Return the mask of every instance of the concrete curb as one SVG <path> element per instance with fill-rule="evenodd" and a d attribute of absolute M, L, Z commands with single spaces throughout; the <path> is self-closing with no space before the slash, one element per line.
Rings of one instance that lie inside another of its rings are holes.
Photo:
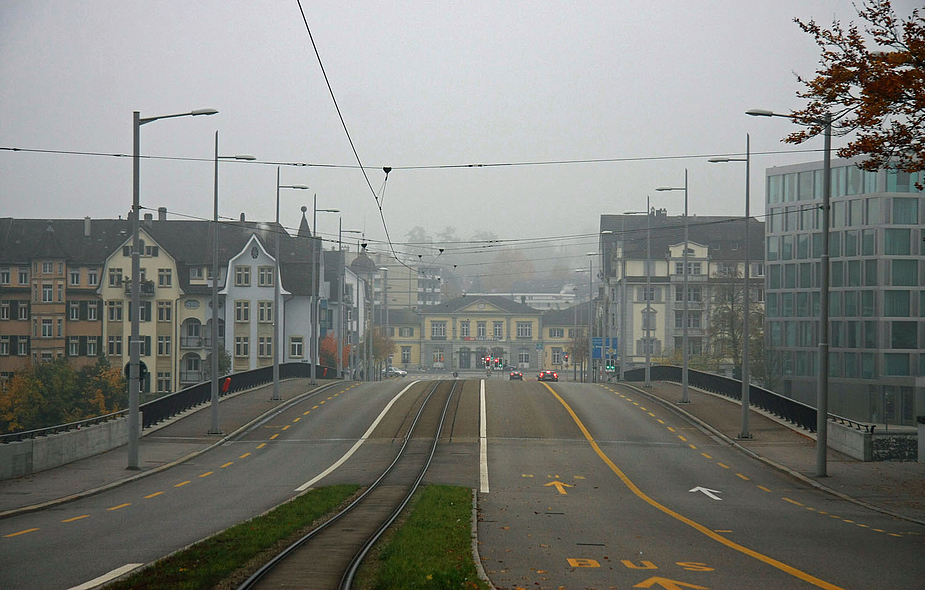
<path fill-rule="evenodd" d="M 471 529 L 471 547 L 472 555 L 479 578 L 488 585 L 491 590 L 496 590 L 487 575 L 482 565 L 478 548 L 477 525 L 477 498 L 478 490 L 473 488 L 472 490 L 472 506 Z"/>
<path fill-rule="evenodd" d="M 713 435 L 745 454 L 791 476 L 819 490 L 868 509 L 899 519 L 925 526 L 925 521 L 891 511 L 855 498 L 825 485 L 796 471 L 769 459 L 745 447 L 696 417 L 676 405 L 635 386 L 623 383 L 621 384 L 635 391 L 658 403 Z M 716 396 L 728 401 L 727 398 L 697 388 L 698 392 Z M 803 436 L 807 434 L 795 431 Z"/>
<path fill-rule="evenodd" d="M 273 413 L 296 402 L 300 401 L 305 397 L 340 383 L 339 381 L 322 385 L 298 395 L 285 403 L 270 409 L 213 443 L 207 446 L 168 463 L 159 466 L 95 488 L 41 503 L 0 512 L 0 519 L 38 511 L 95 495 L 161 472 L 190 460 L 223 444 Z M 179 415 L 149 430 L 148 434 L 166 426 L 175 420 L 209 407 L 211 405 L 206 403 Z M 224 399 L 230 399 L 244 393 L 250 393 L 267 385 L 262 385 L 257 387 L 242 391 Z"/>

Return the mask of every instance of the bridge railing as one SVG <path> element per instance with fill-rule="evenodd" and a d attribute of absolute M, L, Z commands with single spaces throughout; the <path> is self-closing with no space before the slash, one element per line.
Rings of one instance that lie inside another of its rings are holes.
<path fill-rule="evenodd" d="M 817 415 L 816 408 L 752 384 L 749 389 L 750 405 L 760 408 L 811 432 L 815 432 L 817 427 Z M 741 381 L 722 376 L 688 369 L 688 385 L 741 401 L 742 385 Z M 655 365 L 650 368 L 650 380 L 682 382 L 682 367 L 671 365 Z M 871 434 L 876 426 L 855 421 L 830 413 L 828 419 Z M 637 368 L 625 372 L 626 380 L 635 382 L 644 381 L 645 368 Z"/>
<path fill-rule="evenodd" d="M 142 415 L 142 429 L 147 428 L 197 406 L 211 401 L 211 381 L 205 381 L 140 405 L 140 411 Z M 0 435 L 0 444 L 35 438 L 84 428 L 126 416 L 128 409 L 106 415 L 43 428 Z M 270 366 L 228 375 L 220 378 L 220 397 L 272 382 L 274 369 Z M 307 363 L 281 363 L 280 368 L 280 379 L 310 377 L 311 365 Z M 334 375 L 334 367 L 318 366 L 316 376 L 323 379 Z M 223 391 L 222 386 L 226 379 L 230 379 L 228 390 Z"/>

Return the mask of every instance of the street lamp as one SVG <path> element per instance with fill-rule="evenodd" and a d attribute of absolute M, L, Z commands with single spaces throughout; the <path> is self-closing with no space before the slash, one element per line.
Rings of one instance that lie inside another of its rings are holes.
<path fill-rule="evenodd" d="M 139 232 L 140 198 L 140 126 L 161 119 L 189 116 L 212 115 L 219 111 L 212 109 L 199 109 L 184 113 L 142 118 L 137 110 L 133 112 L 133 194 L 132 217 L 133 242 L 132 249 L 131 299 L 129 310 L 131 318 L 131 327 L 129 347 L 130 356 L 129 369 L 129 421 L 128 444 L 128 462 L 127 469 L 138 470 L 138 442 L 140 435 L 139 395 L 140 391 L 140 343 L 139 336 L 140 306 L 140 239 Z"/>
<path fill-rule="evenodd" d="M 594 308 L 593 285 L 593 257 L 597 256 L 598 252 L 589 252 L 585 255 L 589 257 L 589 301 L 588 324 L 588 349 L 589 353 L 588 362 L 588 377 L 586 382 L 591 383 L 593 379 L 593 334 L 592 311 L 596 311 Z"/>
<path fill-rule="evenodd" d="M 389 321 L 388 298 L 388 267 L 380 267 L 379 270 L 384 273 L 382 284 L 382 293 L 384 304 L 384 312 L 385 330 L 383 339 L 387 341 L 389 337 Z M 388 355 L 386 358 L 386 371 L 388 368 Z"/>
<path fill-rule="evenodd" d="M 218 282 L 219 278 L 218 265 L 218 239 L 219 161 L 224 159 L 250 161 L 256 160 L 255 156 L 249 155 L 219 156 L 218 130 L 215 135 L 214 170 L 214 182 L 212 236 L 212 260 L 211 320 L 212 324 L 210 338 L 211 336 L 211 425 L 208 434 L 221 434 L 219 419 L 219 413 L 218 358 L 219 354 L 218 337 Z"/>
<path fill-rule="evenodd" d="M 644 378 L 644 386 L 651 389 L 651 295 L 650 276 L 651 256 L 650 221 L 651 220 L 650 199 L 647 194 L 647 211 L 625 211 L 624 215 L 646 214 L 646 251 L 645 274 L 645 297 L 646 305 L 644 318 L 645 342 L 645 354 L 646 358 Z M 624 274 L 625 272 L 625 259 L 624 261 Z M 625 298 L 625 287 L 624 289 L 624 300 Z"/>
<path fill-rule="evenodd" d="M 749 346 L 750 294 L 749 286 L 750 272 L 750 246 L 749 235 L 750 213 L 750 136 L 746 134 L 746 158 L 738 158 L 719 157 L 708 159 L 709 163 L 745 162 L 746 170 L 744 233 L 745 239 L 745 247 L 743 290 L 743 306 L 742 359 L 741 378 L 742 382 L 741 399 L 741 432 L 737 438 L 748 439 L 752 438 L 749 427 L 750 389 L 749 362 Z"/>
<path fill-rule="evenodd" d="M 827 474 L 827 439 L 829 348 L 829 277 L 830 273 L 829 250 L 829 231 L 831 188 L 831 148 L 832 118 L 831 113 L 826 112 L 821 119 L 808 119 L 823 126 L 824 138 L 822 225 L 822 240 L 820 292 L 819 369 L 817 388 L 817 435 L 816 456 L 817 464 L 816 475 L 824 478 Z M 776 113 L 770 110 L 752 109 L 745 113 L 752 116 L 779 117 L 800 120 L 793 115 Z"/>
<path fill-rule="evenodd" d="M 612 300 L 611 296 L 610 283 L 607 276 L 604 263 L 604 249 L 603 244 L 604 236 L 613 235 L 613 230 L 604 230 L 600 232 L 600 269 L 599 274 L 603 285 L 604 295 L 602 309 L 602 321 L 601 336 L 603 337 L 602 356 L 602 365 L 606 371 L 609 364 L 613 342 L 612 325 L 610 321 Z"/>
<path fill-rule="evenodd" d="M 626 275 L 626 231 L 625 224 L 626 216 L 644 214 L 648 215 L 648 211 L 625 211 L 621 217 L 621 278 L 622 282 L 621 295 L 621 323 L 620 335 L 621 341 L 620 345 L 621 361 L 620 380 L 625 381 L 625 367 L 627 363 L 627 357 L 625 344 L 632 336 L 627 336 L 626 325 L 627 280 Z M 645 271 L 646 275 L 646 296 L 648 301 L 649 283 L 649 223 L 647 218 L 647 254 Z M 645 372 L 645 387 L 651 387 L 649 355 L 647 351 L 647 360 Z M 647 331 L 646 346 L 648 352 L 648 333 Z M 648 315 L 646 325 L 648 327 Z"/>
<path fill-rule="evenodd" d="M 313 201 L 313 220 L 314 238 L 318 241 L 313 246 L 312 258 L 313 262 L 312 295 L 312 308 L 311 312 L 312 336 L 310 344 L 312 349 L 311 360 L 310 385 L 317 385 L 316 374 L 316 366 L 319 359 L 318 342 L 320 335 L 318 324 L 320 313 L 319 305 L 320 293 L 320 285 L 319 276 L 321 268 L 320 246 L 322 242 L 317 227 L 317 212 L 339 213 L 340 209 L 317 209 L 317 197 L 315 193 Z"/>
<path fill-rule="evenodd" d="M 342 237 L 343 233 L 361 234 L 361 230 L 342 230 L 342 218 L 339 218 L 338 247 L 338 257 L 339 267 L 337 275 L 337 304 L 338 308 L 337 319 L 337 324 L 335 328 L 335 339 L 336 343 L 335 358 L 335 375 L 341 375 L 341 361 L 342 343 L 343 335 L 346 330 L 345 319 L 345 315 L 343 311 L 343 293 L 346 274 L 346 260 L 342 245 Z M 349 369 L 349 358 L 347 364 Z"/>
<path fill-rule="evenodd" d="M 280 224 L 280 189 L 308 190 L 308 186 L 300 184 L 294 185 L 280 185 L 280 165 L 277 169 L 276 196 L 276 217 L 274 266 L 274 274 L 273 339 L 273 387 L 271 401 L 281 400 L 279 389 L 279 373 L 280 351 L 281 346 L 279 325 L 281 318 L 280 293 L 281 289 L 280 252 L 280 233 L 284 230 Z"/>
<path fill-rule="evenodd" d="M 690 272 L 688 264 L 689 236 L 688 195 L 688 172 L 685 168 L 684 187 L 670 187 L 664 186 L 656 188 L 657 191 L 674 191 L 683 190 L 684 194 L 684 240 L 683 263 L 683 288 L 682 335 L 683 360 L 682 367 L 682 396 L 679 403 L 690 403 L 689 394 L 688 370 L 689 366 L 688 333 L 688 300 L 689 296 L 688 285 L 688 279 Z"/>

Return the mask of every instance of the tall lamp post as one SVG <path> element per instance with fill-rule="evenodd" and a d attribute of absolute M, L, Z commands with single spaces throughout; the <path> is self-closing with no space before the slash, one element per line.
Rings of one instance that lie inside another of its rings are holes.
<path fill-rule="evenodd" d="M 812 122 L 823 127 L 824 137 L 822 224 L 822 251 L 821 255 L 820 300 L 819 361 L 819 371 L 817 385 L 817 414 L 816 475 L 824 478 L 827 474 L 827 435 L 829 351 L 829 282 L 830 272 L 829 249 L 830 208 L 831 198 L 831 148 L 832 118 L 831 113 L 826 112 L 821 119 L 811 119 Z M 752 109 L 745 113 L 752 116 L 780 117 L 798 120 L 793 115 L 776 113 L 770 110 Z"/>
<path fill-rule="evenodd" d="M 300 184 L 280 185 L 280 165 L 277 169 L 276 194 L 276 213 L 275 218 L 277 227 L 275 233 L 274 276 L 273 334 L 273 387 L 271 400 L 276 401 L 281 400 L 279 370 L 281 344 L 279 323 L 285 319 L 281 317 L 280 293 L 281 289 L 281 280 L 280 259 L 281 255 L 280 244 L 280 233 L 284 230 L 280 224 L 280 189 L 309 190 L 308 186 Z"/>
<path fill-rule="evenodd" d="M 688 172 L 685 168 L 684 187 L 672 187 L 664 186 L 655 188 L 659 191 L 676 191 L 683 190 L 684 194 L 684 240 L 683 263 L 683 295 L 682 328 L 682 396 L 679 403 L 690 403 L 688 379 L 689 360 L 688 339 L 688 314 L 689 300 L 688 280 L 690 269 L 688 263 L 689 239 L 688 192 Z"/>
<path fill-rule="evenodd" d="M 651 388 L 650 373 L 651 367 L 649 349 L 649 293 L 650 289 L 649 269 L 650 259 L 649 220 L 648 211 L 625 211 L 622 217 L 621 244 L 622 274 L 621 339 L 625 342 L 628 338 L 625 327 L 626 321 L 627 286 L 626 271 L 626 239 L 625 216 L 647 214 L 646 227 L 646 244 L 647 250 L 645 266 L 646 288 L 646 299 L 647 303 L 645 324 L 646 328 L 646 349 L 645 386 Z M 621 372 L 620 379 L 625 381 L 625 366 L 627 362 L 626 347 L 621 344 Z M 649 199 L 647 195 L 647 209 L 649 205 Z"/>
<path fill-rule="evenodd" d="M 383 274 L 382 290 L 384 305 L 384 319 L 385 325 L 384 340 L 388 341 L 389 335 L 389 319 L 388 296 L 388 267 L 380 267 L 379 269 Z M 387 355 L 386 360 L 386 370 L 388 369 L 389 363 L 389 358 Z"/>
<path fill-rule="evenodd" d="M 652 328 L 652 290 L 650 277 L 652 261 L 652 245 L 650 221 L 649 196 L 646 194 L 646 211 L 624 211 L 622 215 L 646 215 L 646 294 L 645 299 L 646 303 L 645 316 L 643 322 L 646 333 L 645 347 L 646 351 L 645 387 L 652 387 L 652 348 L 650 342 L 652 338 L 651 332 Z M 623 253 L 623 301 L 626 302 L 626 251 L 624 248 Z M 626 318 L 625 312 L 622 317 Z"/>
<path fill-rule="evenodd" d="M 319 360 L 318 341 L 320 334 L 318 325 L 320 317 L 319 301 L 320 295 L 321 255 L 320 250 L 323 242 L 317 229 L 317 212 L 339 213 L 340 209 L 317 209 L 317 195 L 313 197 L 313 228 L 316 241 L 313 245 L 312 256 L 313 260 L 312 297 L 312 308 L 311 312 L 312 336 L 310 343 L 312 349 L 311 356 L 310 385 L 317 385 L 316 372 L 316 366 Z"/>
<path fill-rule="evenodd" d="M 604 261 L 604 237 L 615 233 L 611 230 L 605 230 L 600 232 L 600 253 L 599 274 L 602 282 L 604 295 L 602 303 L 602 319 L 601 336 L 603 337 L 602 354 L 602 366 L 606 372 L 609 365 L 613 343 L 612 325 L 610 321 L 612 300 L 610 285 L 606 272 Z"/>
<path fill-rule="evenodd" d="M 335 375 L 342 376 L 342 363 L 341 359 L 343 334 L 346 332 L 345 315 L 343 311 L 343 297 L 344 285 L 346 277 L 346 260 L 342 244 L 342 235 L 345 233 L 362 234 L 361 230 L 342 230 L 342 218 L 339 218 L 338 245 L 338 262 L 339 266 L 337 280 L 337 303 L 338 307 L 337 322 L 335 330 L 336 349 L 335 352 Z M 345 359 L 347 363 L 349 369 L 349 359 Z"/>
<path fill-rule="evenodd" d="M 585 255 L 589 257 L 589 301 L 588 324 L 588 363 L 587 384 L 593 381 L 593 323 L 592 316 L 592 312 L 597 312 L 594 308 L 593 285 L 593 257 L 597 256 L 598 252 L 589 252 Z"/>
<path fill-rule="evenodd" d="M 140 126 L 161 119 L 173 118 L 186 116 L 213 115 L 219 111 L 213 109 L 198 109 L 191 112 L 142 118 L 137 110 L 133 112 L 133 194 L 132 217 L 133 242 L 132 251 L 131 296 L 130 306 L 131 326 L 129 348 L 130 355 L 129 368 L 129 420 L 127 469 L 139 470 L 138 451 L 138 441 L 140 434 L 139 396 L 140 392 L 140 349 L 141 343 L 139 339 L 140 291 L 140 242 L 139 227 L 140 205 Z"/>
<path fill-rule="evenodd" d="M 749 427 L 750 389 L 749 358 L 750 286 L 750 244 L 749 235 L 750 213 L 750 136 L 746 134 L 746 158 L 735 158 L 721 157 L 708 159 L 709 163 L 745 162 L 746 168 L 744 235 L 744 247 L 745 251 L 743 281 L 743 303 L 742 360 L 741 377 L 742 381 L 741 398 L 741 432 L 737 438 L 748 439 L 752 438 Z"/>
<path fill-rule="evenodd" d="M 218 218 L 219 186 L 219 159 L 251 161 L 257 159 L 251 155 L 219 156 L 218 130 L 215 134 L 214 171 L 213 218 L 212 229 L 212 263 L 211 318 L 212 326 L 210 335 L 211 339 L 211 426 L 208 434 L 221 434 L 219 419 L 219 396 L 218 375 L 219 367 L 218 358 L 219 354 L 218 335 L 218 285 L 219 277 L 218 254 L 218 233 L 219 229 Z"/>

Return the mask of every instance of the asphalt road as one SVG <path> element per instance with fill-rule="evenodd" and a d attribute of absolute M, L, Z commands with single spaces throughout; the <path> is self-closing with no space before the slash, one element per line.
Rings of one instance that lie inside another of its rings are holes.
<path fill-rule="evenodd" d="M 479 490 L 478 549 L 488 576 L 498 589 L 716 588 L 925 588 L 925 537 L 921 527 L 874 512 L 810 487 L 744 455 L 688 423 L 669 410 L 615 384 L 539 383 L 529 378 L 523 381 L 469 379 L 452 406 L 427 482 L 461 485 Z M 230 441 L 183 464 L 103 493 L 50 509 L 0 520 L 0 588 L 72 588 L 121 567 L 147 563 L 288 500 L 305 487 L 347 482 L 365 483 L 392 458 L 425 385 L 407 379 L 365 384 L 343 383 L 277 413 Z M 175 431 L 169 426 L 154 434 L 169 441 Z M 480 437 L 483 397 L 486 438 Z M 177 446 L 190 443 L 176 435 Z"/>
<path fill-rule="evenodd" d="M 919 528 L 818 492 L 722 444 L 662 407 L 615 385 L 526 382 L 491 382 L 487 397 L 491 493 L 479 495 L 479 551 L 489 577 L 498 589 L 668 588 L 925 588 L 925 541 Z"/>

